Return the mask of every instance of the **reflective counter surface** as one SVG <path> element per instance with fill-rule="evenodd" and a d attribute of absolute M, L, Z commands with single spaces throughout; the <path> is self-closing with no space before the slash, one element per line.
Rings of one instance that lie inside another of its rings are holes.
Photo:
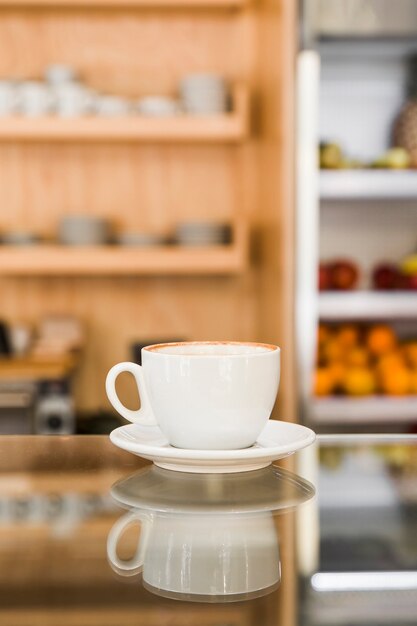
<path fill-rule="evenodd" d="M 321 626 L 378 624 L 415 626 L 417 622 L 417 438 L 412 436 L 321 436 L 315 445 L 282 463 L 249 473 L 204 475 L 170 472 L 116 449 L 106 436 L 43 437 L 0 437 L 0 626 L 13 626 L 239 626 Z"/>

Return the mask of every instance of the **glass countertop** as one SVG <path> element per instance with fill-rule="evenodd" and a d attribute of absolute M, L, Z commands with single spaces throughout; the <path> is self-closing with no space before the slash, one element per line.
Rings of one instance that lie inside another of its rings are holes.
<path fill-rule="evenodd" d="M 417 624 L 417 436 L 352 436 L 321 436 L 314 445 L 293 457 L 263 469 L 235 474 L 192 474 L 165 470 L 115 448 L 106 436 L 74 436 L 64 437 L 18 436 L 0 437 L 0 625 L 11 626 L 239 626 L 293 626 L 413 625 Z"/>

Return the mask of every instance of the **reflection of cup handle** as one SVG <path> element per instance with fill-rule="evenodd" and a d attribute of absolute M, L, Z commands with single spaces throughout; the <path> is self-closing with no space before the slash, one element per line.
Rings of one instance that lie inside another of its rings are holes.
<path fill-rule="evenodd" d="M 111 529 L 108 536 L 107 543 L 107 557 L 113 569 L 122 576 L 133 576 L 139 573 L 142 569 L 151 526 L 151 520 L 149 516 L 136 511 L 129 513 L 118 519 Z M 128 560 L 123 560 L 118 557 L 117 552 L 117 546 L 121 536 L 129 526 L 139 520 L 141 523 L 141 533 L 140 538 L 136 552 L 132 559 Z"/>
<path fill-rule="evenodd" d="M 143 371 L 142 367 L 137 364 L 129 362 L 122 362 L 112 367 L 109 372 L 106 379 L 106 392 L 109 400 L 116 411 L 129 421 L 143 425 L 156 425 L 157 422 L 153 414 L 146 388 Z M 128 372 L 132 374 L 136 380 L 141 400 L 141 407 L 138 411 L 129 409 L 122 404 L 118 397 L 115 387 L 116 379 L 121 372 Z"/>

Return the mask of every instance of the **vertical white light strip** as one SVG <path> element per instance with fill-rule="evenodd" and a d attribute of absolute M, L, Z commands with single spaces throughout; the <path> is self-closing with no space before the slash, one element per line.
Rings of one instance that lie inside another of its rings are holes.
<path fill-rule="evenodd" d="M 310 577 L 319 568 L 319 549 L 320 535 L 319 520 L 318 499 L 317 494 L 315 497 L 298 508 L 296 514 L 296 538 L 298 571 L 305 578 Z M 318 451 L 318 445 L 317 443 L 303 450 L 298 454 L 296 459 L 297 467 L 297 473 L 317 487 L 318 483 L 318 470 L 319 466 Z"/>
<path fill-rule="evenodd" d="M 296 341 L 299 393 L 303 415 L 306 416 L 307 402 L 311 393 L 312 375 L 314 366 L 318 309 L 317 276 L 319 253 L 319 199 L 318 138 L 320 61 L 318 53 L 311 50 L 304 50 L 299 53 L 297 65 L 297 108 L 296 173 L 297 195 L 296 240 Z"/>

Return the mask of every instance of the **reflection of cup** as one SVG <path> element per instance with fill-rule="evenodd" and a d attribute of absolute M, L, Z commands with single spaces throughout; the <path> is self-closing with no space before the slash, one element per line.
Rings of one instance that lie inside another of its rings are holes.
<path fill-rule="evenodd" d="M 132 363 L 121 363 L 113 367 L 108 374 L 106 382 L 107 395 L 114 408 L 129 421 L 145 424 L 157 424 L 172 446 L 190 449 L 239 449 L 252 446 L 269 419 L 278 389 L 280 373 L 280 349 L 273 345 L 253 343 L 227 342 L 184 342 L 171 344 L 159 344 L 142 348 L 142 366 Z M 134 411 L 126 408 L 118 398 L 115 386 L 117 376 L 124 371 L 134 375 L 141 395 L 141 409 Z"/>
<path fill-rule="evenodd" d="M 151 514 L 138 510 L 134 510 L 116 521 L 109 534 L 107 544 L 108 558 L 115 571 L 123 575 L 133 575 L 142 571 L 143 585 L 153 592 L 168 597 L 198 601 L 236 601 L 265 595 L 277 587 L 280 581 L 280 567 L 278 541 L 272 514 L 268 512 L 255 514 L 199 514 L 189 515 L 156 513 Z M 141 523 L 141 534 L 135 555 L 129 560 L 121 560 L 117 554 L 118 543 L 126 528 L 137 523 Z"/>
<path fill-rule="evenodd" d="M 50 87 L 40 82 L 32 81 L 28 81 L 23 83 L 17 88 L 19 104 L 19 109 L 22 114 L 29 117 L 33 117 L 45 115 L 49 113 L 54 109 L 55 101 L 54 95 Z"/>
<path fill-rule="evenodd" d="M 0 80 L 0 116 L 6 116 L 11 115 L 16 112 L 17 102 L 17 95 L 16 88 L 15 84 L 11 81 L 5 80 Z"/>

